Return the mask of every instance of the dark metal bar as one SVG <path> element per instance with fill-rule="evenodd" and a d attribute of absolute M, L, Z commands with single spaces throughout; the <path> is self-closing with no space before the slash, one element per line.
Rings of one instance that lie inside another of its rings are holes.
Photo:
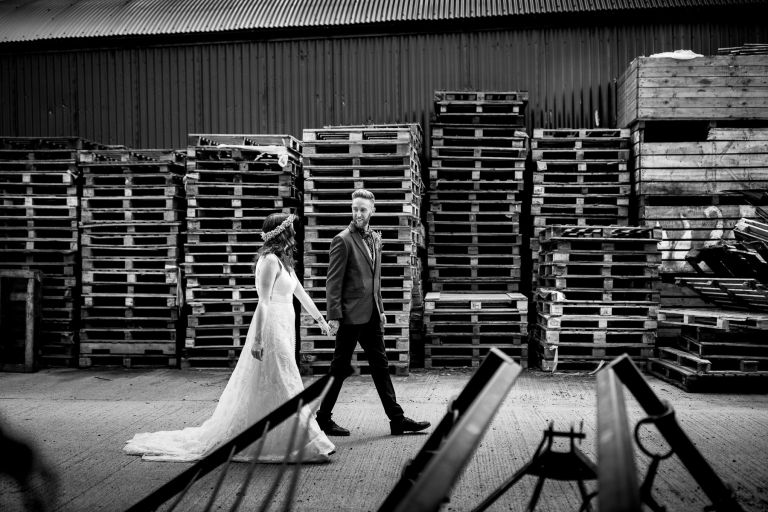
<path fill-rule="evenodd" d="M 226 461 L 232 448 L 236 446 L 236 453 L 249 446 L 265 432 L 271 430 L 278 425 L 295 414 L 299 403 L 309 403 L 322 397 L 326 392 L 332 381 L 333 377 L 329 374 L 317 380 L 296 396 L 289 400 L 259 421 L 216 449 L 183 472 L 129 508 L 127 512 L 144 512 L 156 509 L 187 486 L 191 479 L 201 478 L 208 473 Z"/>
<path fill-rule="evenodd" d="M 655 422 L 658 429 L 688 471 L 711 501 L 715 509 L 724 512 L 737 512 L 744 510 L 736 500 L 731 490 L 726 486 L 682 429 L 674 416 L 670 414 L 664 415 L 667 410 L 666 404 L 660 400 L 628 355 L 624 354 L 605 367 L 604 371 L 613 370 L 622 382 L 634 396 L 649 416 L 664 416 Z"/>
<path fill-rule="evenodd" d="M 618 512 L 640 512 L 641 504 L 633 448 L 633 441 L 629 426 L 623 392 L 621 383 L 612 369 L 605 369 L 597 373 L 597 412 L 598 434 L 598 497 L 599 509 Z"/>
<path fill-rule="evenodd" d="M 399 499 L 409 490 L 413 483 L 435 452 L 439 450 L 441 445 L 457 420 L 466 410 L 468 406 L 486 384 L 488 380 L 502 364 L 512 363 L 513 360 L 497 349 L 492 349 L 457 397 L 449 405 L 449 411 L 435 428 L 420 451 L 411 462 L 407 464 L 400 479 L 379 510 L 390 510 Z"/>
<path fill-rule="evenodd" d="M 405 468 L 403 475 L 379 509 L 383 511 L 438 510 L 473 453 L 496 412 L 522 370 L 512 359 L 496 349 L 492 349 L 486 358 L 457 398 L 451 405 L 448 412 L 410 465 Z"/>

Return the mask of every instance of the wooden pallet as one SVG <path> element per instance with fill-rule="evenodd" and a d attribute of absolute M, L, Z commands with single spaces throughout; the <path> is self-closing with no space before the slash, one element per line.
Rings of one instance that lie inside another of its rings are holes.
<path fill-rule="evenodd" d="M 436 115 L 436 122 L 444 124 L 483 125 L 500 125 L 517 128 L 524 129 L 525 125 L 524 104 L 522 110 L 518 108 L 518 113 L 512 112 L 507 113 L 487 112 L 456 112 L 457 108 L 452 108 L 453 112 L 441 112 Z M 486 106 L 484 110 L 490 110 Z"/>
<path fill-rule="evenodd" d="M 479 128 L 469 126 L 462 129 L 440 128 L 441 135 L 436 135 L 434 126 L 431 141 L 433 148 L 450 148 L 454 147 L 465 148 L 499 148 L 508 149 L 527 150 L 528 146 L 528 141 L 527 137 L 521 136 L 514 136 L 515 133 L 520 134 L 520 132 L 501 127 L 495 130 Z M 477 136 L 478 133 L 489 133 L 485 136 L 481 135 Z M 441 134 L 447 132 L 446 136 Z"/>
<path fill-rule="evenodd" d="M 491 348 L 497 348 L 510 357 L 524 368 L 528 367 L 528 347 L 523 344 L 489 344 L 479 345 L 468 343 L 470 344 L 452 346 L 425 344 L 424 349 L 424 367 L 428 369 L 439 368 L 473 368 L 478 367 Z"/>
<path fill-rule="evenodd" d="M 461 265 L 432 265 L 429 269 L 429 277 L 432 282 L 446 282 L 451 280 L 455 280 L 457 284 L 461 283 L 491 281 L 494 279 L 505 280 L 519 280 L 521 273 L 521 268 L 508 266 L 504 267 L 495 266 L 479 267 L 481 266 L 469 267 Z"/>
<path fill-rule="evenodd" d="M 433 143 L 436 141 L 444 141 L 453 139 L 472 140 L 506 141 L 510 144 L 518 144 L 522 147 L 527 144 L 528 134 L 514 127 L 508 127 L 501 125 L 492 125 L 484 126 L 440 123 L 432 123 L 431 126 Z M 441 145 L 448 145 L 444 143 Z"/>
<path fill-rule="evenodd" d="M 741 329 L 768 329 L 768 314 L 743 312 L 723 309 L 709 309 L 711 310 L 663 308 L 659 311 L 659 321 L 669 324 L 711 328 L 725 331 Z"/>
<path fill-rule="evenodd" d="M 656 319 L 648 316 L 614 315 L 589 315 L 583 314 L 579 315 L 565 314 L 561 314 L 553 315 L 539 312 L 537 322 L 542 326 L 548 329 L 606 329 L 610 330 L 619 329 L 656 329 L 658 324 Z"/>
<path fill-rule="evenodd" d="M 595 291 L 611 291 L 624 293 L 641 292 L 649 293 L 654 292 L 658 293 L 660 286 L 657 276 L 646 276 L 648 277 L 634 276 L 599 277 L 591 276 L 553 276 L 545 275 L 539 272 L 539 283 L 540 287 L 553 288 L 564 291 L 578 292 Z"/>
<path fill-rule="evenodd" d="M 600 197 L 588 198 L 589 204 L 577 204 L 586 198 L 563 197 L 565 196 L 547 197 L 533 196 L 530 214 L 537 218 L 534 222 L 534 226 L 547 226 L 552 225 L 549 219 L 567 219 L 574 218 L 578 220 L 584 217 L 611 219 L 629 219 L 629 210 L 628 206 L 615 205 L 610 203 L 620 202 L 626 198 L 608 197 Z"/>
<path fill-rule="evenodd" d="M 301 150 L 280 144 L 266 145 L 256 145 L 225 144 L 214 146 L 208 146 L 200 145 L 187 147 L 187 158 L 188 166 L 190 162 L 213 161 L 237 161 L 242 162 L 275 163 L 282 167 L 287 166 L 290 161 L 298 162 L 301 158 Z"/>
<path fill-rule="evenodd" d="M 472 102 L 476 101 L 497 102 L 528 102 L 528 91 L 465 91 L 443 90 L 438 90 L 434 92 L 434 101 L 455 102 Z"/>
<path fill-rule="evenodd" d="M 676 344 L 682 350 L 704 359 L 713 358 L 720 356 L 731 357 L 735 356 L 749 360 L 765 360 L 768 356 L 768 347 L 760 342 L 750 343 L 742 343 L 735 341 L 700 341 L 684 336 L 677 340 Z M 762 330 L 758 335 L 763 337 L 767 334 Z"/>
<path fill-rule="evenodd" d="M 238 217 L 216 218 L 195 218 L 187 219 L 186 224 L 189 232 L 210 231 L 231 231 L 260 232 L 265 215 L 259 216 Z M 282 208 L 273 210 L 269 213 L 297 213 L 294 207 L 284 207 Z"/>
<path fill-rule="evenodd" d="M 570 346 L 548 347 L 537 343 L 534 348 L 536 361 L 535 366 L 545 371 L 552 372 L 558 371 L 565 372 L 594 372 L 613 359 L 627 353 L 634 361 L 642 361 L 651 356 L 653 348 L 645 345 L 607 346 L 576 345 Z"/>
<path fill-rule="evenodd" d="M 478 311 L 487 310 L 493 311 L 498 309 L 525 312 L 528 310 L 528 299 L 524 295 L 517 293 L 471 293 L 467 294 L 429 292 L 425 298 L 425 312 L 430 311 L 453 311 L 457 309 L 464 310 Z"/>
<path fill-rule="evenodd" d="M 290 135 L 282 134 L 189 134 L 187 140 L 187 146 L 212 146 L 227 145 L 250 146 L 283 146 L 297 152 L 301 152 L 301 141 Z"/>
<path fill-rule="evenodd" d="M 659 274 L 658 264 L 645 262 L 562 262 L 551 263 L 540 261 L 538 267 L 539 276 L 547 278 L 569 277 L 580 278 L 601 277 L 606 278 L 610 277 L 619 278 L 658 278 Z"/>
<path fill-rule="evenodd" d="M 606 242 L 614 242 L 622 240 L 640 240 L 657 241 L 660 237 L 660 233 L 651 227 L 607 226 L 574 226 L 565 225 L 561 226 L 549 226 L 544 230 L 540 236 L 542 240 L 549 239 L 583 239 L 587 238 L 592 239 L 601 239 Z"/>
<path fill-rule="evenodd" d="M 303 153 L 304 158 L 331 158 L 335 157 L 344 158 L 352 156 L 359 156 L 372 157 L 385 156 L 410 157 L 412 153 L 415 149 L 411 143 L 407 141 L 387 140 L 361 140 L 351 141 L 345 140 L 333 141 L 329 140 L 320 142 L 309 142 L 305 141 Z"/>
<path fill-rule="evenodd" d="M 726 308 L 749 309 L 764 311 L 768 311 L 768 289 L 762 284 L 754 279 L 728 278 L 680 278 L 676 280 L 678 284 L 689 287 L 698 293 L 705 300 Z"/>
<path fill-rule="evenodd" d="M 143 345 L 150 345 L 156 349 L 161 346 L 167 347 L 168 353 L 175 354 L 177 335 L 176 326 L 172 324 L 168 327 L 162 328 L 143 325 L 139 329 L 134 322 L 115 323 L 110 327 L 101 327 L 81 326 L 79 333 L 80 339 L 81 354 L 88 353 L 85 347 L 100 349 L 104 347 L 112 348 L 112 353 L 126 354 L 127 347 Z"/>
<path fill-rule="evenodd" d="M 524 190 L 524 183 L 521 171 L 513 170 L 474 170 L 457 168 L 443 171 L 430 170 L 430 190 L 440 195 L 447 193 L 460 197 L 464 194 L 474 194 L 481 195 L 489 193 L 515 193 L 513 201 L 520 201 Z"/>
<path fill-rule="evenodd" d="M 166 309 L 175 307 L 179 305 L 176 293 L 163 295 L 153 293 L 147 294 L 133 293 L 124 295 L 108 294 L 103 294 L 99 295 L 93 294 L 83 296 L 82 299 L 84 307 L 117 307 L 122 306 L 127 308 L 136 307 L 146 308 L 151 307 Z"/>
<path fill-rule="evenodd" d="M 534 129 L 533 139 L 540 140 L 562 140 L 567 141 L 571 140 L 590 139 L 598 140 L 605 139 L 609 140 L 618 139 L 629 138 L 631 130 L 627 129 L 599 128 L 579 128 L 575 129 L 571 128 L 543 129 Z"/>
<path fill-rule="evenodd" d="M 300 355 L 300 362 L 299 364 L 302 374 L 307 375 L 323 374 L 329 371 L 331 362 L 333 358 L 334 349 L 317 349 L 310 352 L 302 352 Z M 389 349 L 386 353 L 389 363 L 390 370 L 398 375 L 407 375 L 410 361 L 409 355 L 407 350 Z M 353 352 L 351 364 L 356 374 L 365 373 L 368 367 L 368 363 L 365 357 L 365 352 L 359 348 Z"/>
<path fill-rule="evenodd" d="M 79 357 L 78 364 L 80 368 L 86 368 L 96 366 L 119 366 L 125 368 L 157 368 L 161 367 L 172 368 L 178 367 L 178 358 L 161 355 L 146 355 L 134 354 L 130 355 L 110 354 L 91 354 L 93 355 Z"/>
<path fill-rule="evenodd" d="M 722 372 L 712 371 L 700 374 L 693 370 L 672 361 L 655 358 L 649 358 L 647 362 L 647 370 L 650 374 L 685 390 L 689 392 L 721 392 L 764 393 L 768 388 L 768 372 L 761 371 L 749 372 L 728 371 Z"/>
<path fill-rule="evenodd" d="M 661 261 L 661 257 L 660 253 L 644 252 L 640 250 L 636 252 L 632 252 L 627 250 L 622 251 L 610 252 L 597 250 L 591 251 L 585 250 L 581 250 L 577 252 L 566 252 L 568 249 L 553 251 L 541 249 L 534 252 L 534 256 L 538 255 L 538 263 L 543 264 L 573 264 L 590 263 L 613 264 L 638 263 L 653 265 L 659 268 Z"/>
<path fill-rule="evenodd" d="M 430 277 L 430 284 L 431 290 L 435 292 L 450 292 L 467 293 L 519 292 L 521 289 L 520 277 L 508 277 L 476 278 L 465 280 L 461 280 L 453 278 L 440 279 L 442 278 Z"/>
<path fill-rule="evenodd" d="M 490 101 L 483 99 L 477 99 L 473 100 L 435 100 L 436 115 L 441 122 L 447 122 L 452 119 L 456 122 L 461 118 L 456 116 L 490 117 L 494 119 L 494 116 L 504 117 L 505 114 L 520 114 L 524 112 L 525 101 L 519 100 L 495 101 Z M 484 114 L 487 116 L 472 116 L 475 114 Z"/>
<path fill-rule="evenodd" d="M 653 343 L 634 342 L 616 343 L 592 342 L 564 342 L 553 344 L 538 339 L 536 349 L 542 363 L 554 364 L 555 356 L 560 361 L 609 360 L 627 352 L 634 360 L 643 360 L 653 355 Z"/>
<path fill-rule="evenodd" d="M 542 215 L 533 215 L 533 224 L 535 232 L 542 228 L 565 225 L 583 227 L 608 226 L 629 226 L 629 221 L 628 217 L 624 215 L 606 214 L 577 214 L 572 213 L 555 215 L 554 214 Z"/>

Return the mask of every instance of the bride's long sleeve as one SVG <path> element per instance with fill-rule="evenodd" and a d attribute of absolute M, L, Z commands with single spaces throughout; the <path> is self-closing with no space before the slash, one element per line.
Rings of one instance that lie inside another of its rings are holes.
<path fill-rule="evenodd" d="M 258 302 L 255 314 L 256 339 L 261 340 L 261 330 L 264 325 L 268 307 L 271 300 L 271 293 L 280 268 L 280 264 L 275 255 L 264 255 L 259 272 L 256 279 L 256 284 L 258 296 Z"/>
<path fill-rule="evenodd" d="M 294 295 L 298 298 L 300 302 L 306 311 L 311 315 L 313 319 L 318 320 L 323 317 L 321 313 L 313 301 L 309 296 L 299 281 L 294 291 Z"/>

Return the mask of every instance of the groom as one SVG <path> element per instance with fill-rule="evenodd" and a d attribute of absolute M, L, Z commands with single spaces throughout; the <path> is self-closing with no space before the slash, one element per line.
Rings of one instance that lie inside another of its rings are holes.
<path fill-rule="evenodd" d="M 396 435 L 423 430 L 430 426 L 430 422 L 418 422 L 404 416 L 403 410 L 397 402 L 394 388 L 390 377 L 383 336 L 383 327 L 386 323 L 381 292 L 381 236 L 370 229 L 369 222 L 375 211 L 375 198 L 373 193 L 364 189 L 356 189 L 352 195 L 352 221 L 348 227 L 335 236 L 331 244 L 326 286 L 327 316 L 332 333 L 336 333 L 335 351 L 330 370 L 334 380 L 317 413 L 317 419 L 321 429 L 328 435 L 349 436 L 351 431 L 336 424 L 331 418 L 333 408 L 337 400 L 344 379 L 353 373 L 351 359 L 358 341 L 366 352 L 373 380 L 385 412 L 389 418 L 391 434 Z"/>

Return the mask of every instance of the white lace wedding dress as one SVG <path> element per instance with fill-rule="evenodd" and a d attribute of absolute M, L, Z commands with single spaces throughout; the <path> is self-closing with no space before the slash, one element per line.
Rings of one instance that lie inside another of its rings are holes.
<path fill-rule="evenodd" d="M 304 389 L 295 359 L 295 316 L 292 301 L 294 292 L 308 312 L 317 318 L 320 314 L 292 271 L 285 269 L 274 254 L 261 257 L 256 268 L 256 281 L 264 320 L 263 339 L 264 354 L 261 362 L 252 356 L 251 349 L 255 339 L 256 314 L 254 314 L 241 355 L 212 416 L 201 425 L 180 430 L 136 434 L 124 447 L 125 452 L 132 455 L 141 455 L 144 460 L 182 462 L 198 460 L 207 453 L 253 424 Z M 309 426 L 309 442 L 305 445 L 302 460 L 306 462 L 325 462 L 335 447 L 320 429 L 308 406 L 301 412 L 301 428 Z M 267 437 L 258 459 L 263 462 L 281 462 L 285 457 L 293 427 L 294 416 L 268 433 Z M 255 443 L 235 456 L 235 460 L 246 461 L 253 459 L 259 443 Z M 290 459 L 296 461 L 301 446 L 297 443 Z"/>

